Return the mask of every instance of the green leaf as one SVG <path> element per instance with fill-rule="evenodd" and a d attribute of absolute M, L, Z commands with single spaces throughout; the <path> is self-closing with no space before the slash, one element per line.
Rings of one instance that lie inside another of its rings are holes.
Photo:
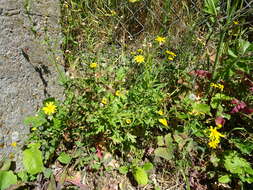
<path fill-rule="evenodd" d="M 248 162 L 243 158 L 239 157 L 238 153 L 235 151 L 230 153 L 224 157 L 224 164 L 225 168 L 233 174 L 238 174 L 239 176 L 241 175 L 248 174 L 253 175 L 253 169 L 251 167 L 250 163 Z"/>
<path fill-rule="evenodd" d="M 192 111 L 193 113 L 202 114 L 209 114 L 210 116 L 210 109 L 209 105 L 205 104 L 194 103 L 192 106 Z"/>
<path fill-rule="evenodd" d="M 235 145 L 242 153 L 250 155 L 253 150 L 253 142 L 249 141 L 244 141 L 240 139 L 231 139 L 230 142 L 235 144 Z"/>
<path fill-rule="evenodd" d="M 29 145 L 30 148 L 23 151 L 23 161 L 24 167 L 28 173 L 32 174 L 36 174 L 42 172 L 44 169 L 42 156 L 42 152 L 39 149 L 40 145 L 37 143 L 33 143 Z"/>
<path fill-rule="evenodd" d="M 171 149 L 162 147 L 158 147 L 154 152 L 156 156 L 163 158 L 167 160 L 172 160 L 174 156 L 173 153 L 173 151 Z"/>
<path fill-rule="evenodd" d="M 122 166 L 119 168 L 119 172 L 124 175 L 128 173 L 129 169 L 127 166 Z"/>
<path fill-rule="evenodd" d="M 58 158 L 57 158 L 61 163 L 66 164 L 70 163 L 71 159 L 72 159 L 70 155 L 65 153 L 66 152 L 62 152 Z"/>
<path fill-rule="evenodd" d="M 36 128 L 42 125 L 48 121 L 43 117 L 41 116 L 31 116 L 26 118 L 25 117 L 24 124 L 27 125 L 31 125 L 31 126 Z"/>
<path fill-rule="evenodd" d="M 217 16 L 217 13 L 218 7 L 217 7 L 219 0 L 205 0 L 204 5 L 204 12 L 208 13 L 209 14 Z"/>
<path fill-rule="evenodd" d="M 251 44 L 249 44 L 251 43 L 243 39 L 239 39 L 238 42 L 238 50 L 242 55 L 246 53 Z"/>
<path fill-rule="evenodd" d="M 218 181 L 221 183 L 229 183 L 231 180 L 229 175 L 224 175 L 220 177 L 219 176 Z"/>
<path fill-rule="evenodd" d="M 0 190 L 3 190 L 8 188 L 12 185 L 17 184 L 17 176 L 12 172 L 14 171 L 0 171 Z"/>
<path fill-rule="evenodd" d="M 6 171 L 10 169 L 11 164 L 11 160 L 7 159 L 8 160 L 4 160 L 3 164 L 0 169 L 1 170 Z"/>
<path fill-rule="evenodd" d="M 53 173 L 52 169 L 48 168 L 47 168 L 45 169 L 44 169 L 43 173 L 45 178 L 49 179 L 50 177 Z"/>
<path fill-rule="evenodd" d="M 173 146 L 173 140 L 170 132 L 169 134 L 165 135 L 164 139 L 165 141 L 166 146 L 169 147 Z"/>
<path fill-rule="evenodd" d="M 211 163 L 216 167 L 218 167 L 218 165 L 220 161 L 220 160 L 216 155 L 215 153 L 212 153 L 210 159 Z"/>
<path fill-rule="evenodd" d="M 143 169 L 146 171 L 152 170 L 154 166 L 153 165 L 151 162 L 148 162 L 143 165 Z"/>
<path fill-rule="evenodd" d="M 139 185 L 147 185 L 148 181 L 148 176 L 146 172 L 143 168 L 139 167 L 135 167 L 133 170 L 133 174 L 134 178 Z"/>
<path fill-rule="evenodd" d="M 26 171 L 21 171 L 17 173 L 17 175 L 21 180 L 23 182 L 27 182 L 28 180 L 28 176 Z"/>
<path fill-rule="evenodd" d="M 164 146 L 165 145 L 163 136 L 158 136 L 157 138 L 157 142 L 158 146 Z"/>
<path fill-rule="evenodd" d="M 231 57 L 236 58 L 238 57 L 229 47 L 228 52 L 228 53 Z"/>

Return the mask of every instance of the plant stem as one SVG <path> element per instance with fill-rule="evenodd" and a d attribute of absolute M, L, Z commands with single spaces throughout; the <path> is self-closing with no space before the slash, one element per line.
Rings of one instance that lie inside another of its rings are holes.
<path fill-rule="evenodd" d="M 213 75 L 212 76 L 212 81 L 214 81 L 216 79 L 217 73 L 216 71 L 218 63 L 219 63 L 219 60 L 222 53 L 223 45 L 224 39 L 226 34 L 226 30 L 222 30 L 224 31 L 221 31 L 220 36 L 220 38 L 218 46 L 216 55 L 215 60 L 212 71 Z"/>

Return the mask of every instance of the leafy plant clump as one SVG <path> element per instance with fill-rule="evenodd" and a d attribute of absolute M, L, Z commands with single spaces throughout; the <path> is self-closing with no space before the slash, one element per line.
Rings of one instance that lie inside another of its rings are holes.
<path fill-rule="evenodd" d="M 0 188 L 4 189 L 20 182 L 41 182 L 51 187 L 73 185 L 85 188 L 89 185 L 95 188 L 100 185 L 95 182 L 100 176 L 113 175 L 121 189 L 126 189 L 130 186 L 151 189 L 168 189 L 171 185 L 171 178 L 175 179 L 177 188 L 198 189 L 203 190 L 222 187 L 227 189 L 248 188 L 253 184 L 252 154 L 253 146 L 252 118 L 253 112 L 253 77 L 252 53 L 253 45 L 248 36 L 252 29 L 246 23 L 248 11 L 245 1 L 229 1 L 205 0 L 199 12 L 191 13 L 186 2 L 182 6 L 188 14 L 189 30 L 183 35 L 179 32 L 173 33 L 172 29 L 164 30 L 164 25 L 169 24 L 168 15 L 163 17 L 160 32 L 149 29 L 149 35 L 139 35 L 133 42 L 115 37 L 112 28 L 118 33 L 117 17 L 121 21 L 132 16 L 127 10 L 140 10 L 136 8 L 148 6 L 147 10 L 139 11 L 145 16 L 152 9 L 157 15 L 159 11 L 154 10 L 154 4 L 149 4 L 145 1 L 126 1 L 118 9 L 116 0 L 106 4 L 98 1 L 94 4 L 71 0 L 63 2 L 62 6 L 65 17 L 63 18 L 65 58 L 68 71 L 63 84 L 65 88 L 65 101 L 59 101 L 52 98 L 46 99 L 36 115 L 26 118 L 25 122 L 30 128 L 31 134 L 23 153 L 24 170 L 18 173 L 11 171 L 7 161 L 0 171 Z M 130 28 L 131 24 L 124 22 L 121 27 Z M 86 174 L 96 179 L 92 182 L 87 179 Z M 86 35 L 84 40 L 78 31 Z M 189 19 L 198 14 L 198 19 Z M 11 179 L 6 183 L 6 176 Z M 126 176 L 131 183 L 126 182 Z M 160 5 L 166 7 L 161 1 Z M 93 5 L 96 9 L 90 9 Z M 90 30 L 85 29 L 87 25 Z"/>

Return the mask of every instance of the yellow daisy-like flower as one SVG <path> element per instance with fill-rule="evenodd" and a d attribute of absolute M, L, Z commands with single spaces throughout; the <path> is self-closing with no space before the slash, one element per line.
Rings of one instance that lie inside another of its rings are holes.
<path fill-rule="evenodd" d="M 121 96 L 122 95 L 120 90 L 117 90 L 115 93 L 116 96 Z"/>
<path fill-rule="evenodd" d="M 154 40 L 156 41 L 160 44 L 161 44 L 165 43 L 166 39 L 165 37 L 157 36 L 158 37 Z"/>
<path fill-rule="evenodd" d="M 220 139 L 220 137 L 225 137 L 225 135 L 223 135 L 219 132 L 217 131 L 217 127 L 213 128 L 211 125 L 209 129 L 210 133 L 209 138 L 212 140 Z"/>
<path fill-rule="evenodd" d="M 36 127 L 32 127 L 31 130 L 34 131 L 38 129 Z"/>
<path fill-rule="evenodd" d="M 145 60 L 144 56 L 140 55 L 138 55 L 134 57 L 134 61 L 138 63 L 143 63 Z"/>
<path fill-rule="evenodd" d="M 178 56 L 174 53 L 168 50 L 166 50 L 166 53 L 174 57 Z"/>
<path fill-rule="evenodd" d="M 96 62 L 94 62 L 90 64 L 90 68 L 96 68 L 98 66 Z"/>
<path fill-rule="evenodd" d="M 131 120 L 130 119 L 126 119 L 126 123 L 129 124 L 131 123 Z"/>
<path fill-rule="evenodd" d="M 159 119 L 158 121 L 165 126 L 168 127 L 168 125 L 167 120 L 163 118 L 164 119 Z"/>
<path fill-rule="evenodd" d="M 12 147 L 16 147 L 17 146 L 17 142 L 12 142 L 11 145 Z"/>
<path fill-rule="evenodd" d="M 102 98 L 101 103 L 103 103 L 105 106 L 108 102 L 108 100 L 106 98 Z"/>
<path fill-rule="evenodd" d="M 210 148 L 216 149 L 218 147 L 219 141 L 210 141 L 208 144 Z"/>
<path fill-rule="evenodd" d="M 210 142 L 207 144 L 212 148 L 217 148 L 218 144 L 220 143 L 220 139 L 221 137 L 225 137 L 226 136 L 217 131 L 217 127 L 213 128 L 211 125 L 209 129 L 210 133 L 209 136 Z"/>
<path fill-rule="evenodd" d="M 51 115 L 55 113 L 56 112 L 56 108 L 57 108 L 55 104 L 53 103 L 55 102 L 47 102 L 46 104 L 42 109 L 46 115 Z"/>
<path fill-rule="evenodd" d="M 160 111 L 155 112 L 162 116 L 164 115 L 163 111 L 162 110 L 158 110 Z"/>

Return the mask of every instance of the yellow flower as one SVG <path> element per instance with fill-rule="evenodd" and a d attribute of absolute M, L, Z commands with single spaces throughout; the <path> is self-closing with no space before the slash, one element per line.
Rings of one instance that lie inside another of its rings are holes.
<path fill-rule="evenodd" d="M 220 84 L 218 84 L 218 87 L 222 92 L 224 88 L 224 85 Z"/>
<path fill-rule="evenodd" d="M 97 67 L 97 63 L 95 62 L 94 62 L 90 64 L 90 68 L 96 68 Z"/>
<path fill-rule="evenodd" d="M 240 23 L 237 21 L 233 21 L 234 24 L 237 25 Z"/>
<path fill-rule="evenodd" d="M 210 141 L 208 144 L 211 148 L 216 149 L 219 143 L 219 141 Z"/>
<path fill-rule="evenodd" d="M 31 130 L 34 131 L 38 129 L 36 127 L 32 127 Z"/>
<path fill-rule="evenodd" d="M 130 119 L 126 119 L 126 123 L 129 124 L 131 123 L 131 120 Z"/>
<path fill-rule="evenodd" d="M 224 85 L 220 84 L 217 84 L 211 83 L 210 86 L 216 88 L 220 89 L 222 92 L 224 88 Z"/>
<path fill-rule="evenodd" d="M 11 145 L 12 147 L 16 147 L 17 145 L 17 143 L 16 142 L 12 142 Z"/>
<path fill-rule="evenodd" d="M 56 105 L 54 105 L 54 102 L 50 102 L 46 103 L 46 104 L 42 109 L 46 115 L 51 115 L 55 113 L 56 111 Z"/>
<path fill-rule="evenodd" d="M 129 2 L 133 3 L 138 1 L 140 0 L 129 0 Z"/>
<path fill-rule="evenodd" d="M 172 57 L 168 57 L 168 60 L 173 61 L 175 59 Z"/>
<path fill-rule="evenodd" d="M 141 49 L 137 49 L 137 52 L 142 53 L 143 53 L 143 50 Z"/>
<path fill-rule="evenodd" d="M 159 122 L 165 126 L 168 127 L 168 124 L 166 119 L 159 119 Z"/>
<path fill-rule="evenodd" d="M 103 103 L 105 106 L 108 102 L 106 98 L 102 98 L 101 103 Z"/>
<path fill-rule="evenodd" d="M 136 55 L 136 52 L 130 52 L 131 55 Z"/>
<path fill-rule="evenodd" d="M 145 61 L 144 56 L 140 55 L 138 55 L 134 57 L 134 61 L 138 63 L 143 63 Z"/>
<path fill-rule="evenodd" d="M 166 53 L 174 57 L 178 56 L 174 53 L 168 50 L 166 50 Z"/>
<path fill-rule="evenodd" d="M 117 90 L 115 93 L 116 96 L 121 96 L 122 95 L 120 90 Z"/>
<path fill-rule="evenodd" d="M 221 134 L 221 133 L 217 131 L 217 127 L 213 128 L 211 125 L 209 129 L 210 133 L 209 137 L 211 140 L 215 139 L 213 140 L 220 139 L 220 137 L 225 137 L 225 136 Z"/>
<path fill-rule="evenodd" d="M 217 131 L 217 127 L 213 128 L 211 125 L 209 129 L 210 133 L 209 136 L 210 142 L 208 143 L 211 148 L 217 148 L 218 144 L 220 143 L 220 139 L 221 137 L 225 137 L 226 136 Z"/>
<path fill-rule="evenodd" d="M 155 112 L 162 116 L 163 115 L 164 115 L 163 111 L 162 110 L 158 110 L 160 111 Z"/>
<path fill-rule="evenodd" d="M 158 37 L 154 40 L 156 41 L 160 44 L 161 44 L 165 43 L 166 39 L 165 37 L 157 36 Z"/>

